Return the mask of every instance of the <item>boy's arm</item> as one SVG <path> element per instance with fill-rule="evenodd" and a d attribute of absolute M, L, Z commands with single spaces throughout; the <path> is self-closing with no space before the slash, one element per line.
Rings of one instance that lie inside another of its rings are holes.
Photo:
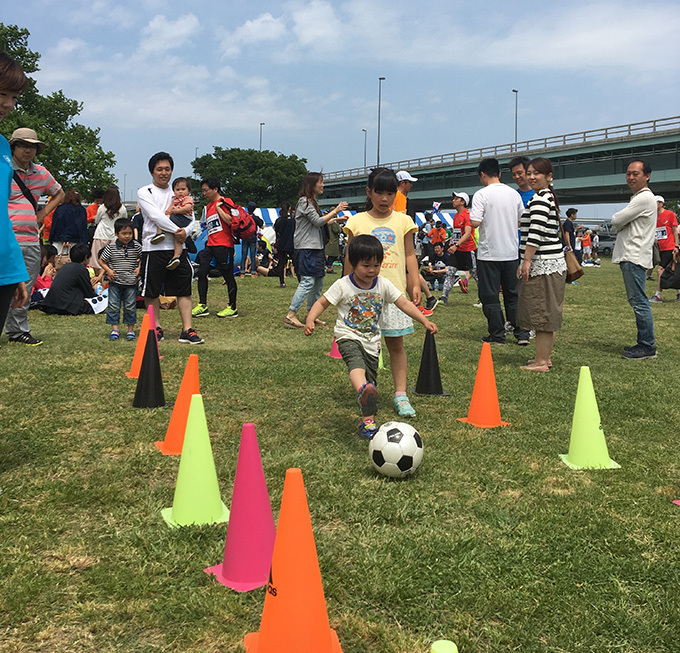
<path fill-rule="evenodd" d="M 330 302 L 322 295 L 315 303 L 307 315 L 304 332 L 308 336 L 312 334 L 315 328 L 315 320 L 330 306 Z"/>
<path fill-rule="evenodd" d="M 222 198 L 216 202 L 216 210 L 221 219 L 228 225 L 230 226 L 232 221 L 232 216 L 230 211 L 225 211 L 221 205 Z"/>
<path fill-rule="evenodd" d="M 437 326 L 426 318 L 413 304 L 414 303 L 408 301 L 404 295 L 401 295 L 395 304 L 399 309 L 415 320 L 424 325 L 427 330 L 434 334 L 438 332 Z"/>
<path fill-rule="evenodd" d="M 101 268 L 105 271 L 111 281 L 112 280 L 116 278 L 116 276 L 115 271 L 100 257 L 98 260 L 99 263 Z"/>

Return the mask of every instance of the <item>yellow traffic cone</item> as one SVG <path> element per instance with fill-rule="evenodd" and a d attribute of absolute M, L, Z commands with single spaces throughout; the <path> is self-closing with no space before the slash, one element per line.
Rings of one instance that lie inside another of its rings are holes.
<path fill-rule="evenodd" d="M 199 393 L 192 396 L 177 478 L 173 506 L 162 510 L 162 516 L 171 527 L 221 523 L 229 521 L 229 510 L 221 500 L 218 482 L 207 425 L 202 397 Z"/>
<path fill-rule="evenodd" d="M 610 459 L 601 422 L 591 377 L 589 367 L 581 366 L 574 411 L 569 449 L 568 455 L 560 454 L 561 460 L 572 469 L 620 468 L 619 464 Z"/>

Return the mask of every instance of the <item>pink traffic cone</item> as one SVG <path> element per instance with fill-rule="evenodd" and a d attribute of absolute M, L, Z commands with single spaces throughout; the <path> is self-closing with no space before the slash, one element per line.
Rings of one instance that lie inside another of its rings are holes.
<path fill-rule="evenodd" d="M 219 582 L 237 591 L 244 592 L 266 585 L 268 580 L 275 539 L 275 526 L 260 455 L 254 424 L 246 422 L 243 426 L 233 492 L 230 516 L 225 545 L 223 563 L 204 569 L 207 574 L 214 574 Z"/>
<path fill-rule="evenodd" d="M 341 359 L 342 357 L 340 353 L 338 348 L 336 339 L 334 337 L 333 339 L 332 346 L 330 352 L 325 354 L 326 355 L 334 359 Z"/>

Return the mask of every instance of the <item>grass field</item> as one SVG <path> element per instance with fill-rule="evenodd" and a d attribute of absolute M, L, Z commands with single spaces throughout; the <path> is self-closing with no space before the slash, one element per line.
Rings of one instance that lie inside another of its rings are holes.
<path fill-rule="evenodd" d="M 200 318 L 195 326 L 207 343 L 196 348 L 178 344 L 177 312 L 163 312 L 162 369 L 167 400 L 174 400 L 189 353 L 198 353 L 202 391 L 223 501 L 229 506 L 242 422 L 254 421 L 276 519 L 287 467 L 303 469 L 331 626 L 337 631 L 345 653 L 427 653 L 433 639 L 455 640 L 462 653 L 505 651 L 655 653 L 680 651 L 680 508 L 671 501 L 680 498 L 678 366 L 680 303 L 666 290 L 667 303 L 654 305 L 659 359 L 627 362 L 620 357 L 623 345 L 635 343 L 635 327 L 618 268 L 607 260 L 567 290 L 565 318 L 549 374 L 530 374 L 518 369 L 534 351 L 511 344 L 492 349 L 502 417 L 512 425 L 486 431 L 455 421 L 467 413 L 485 326 L 481 310 L 472 306 L 475 296 L 452 292 L 450 306 L 436 308 L 437 344 L 443 384 L 451 397 L 413 397 L 416 425 L 425 442 L 425 459 L 417 475 L 403 482 L 388 481 L 371 471 L 366 444 L 356 439 L 357 409 L 343 363 L 324 356 L 331 346 L 333 310 L 325 312 L 330 324 L 310 338 L 282 326 L 295 281 L 282 291 L 274 278 L 239 280 L 239 319 Z M 238 595 L 206 575 L 202 569 L 222 561 L 225 525 L 170 530 L 159 512 L 172 504 L 179 459 L 162 456 L 152 443 L 164 436 L 172 409 L 131 409 L 136 382 L 127 378 L 135 343 L 109 342 L 104 317 L 51 317 L 31 312 L 32 331 L 46 341 L 42 347 L 0 346 L 0 490 L 0 652 L 242 652 L 244 635 L 259 628 L 265 589 Z M 620 470 L 570 471 L 557 457 L 568 448 L 579 366 L 589 364 L 611 457 L 621 465 Z M 410 387 L 414 387 L 425 333 L 420 326 L 407 341 Z M 391 419 L 392 376 L 385 370 L 379 378 L 384 398 L 379 421 Z M 212 312 L 225 307 L 225 288 L 213 280 L 209 296 Z"/>

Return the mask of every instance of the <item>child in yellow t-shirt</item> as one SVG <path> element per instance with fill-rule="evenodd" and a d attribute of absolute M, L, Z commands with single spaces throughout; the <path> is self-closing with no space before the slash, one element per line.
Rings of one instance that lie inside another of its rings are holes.
<path fill-rule="evenodd" d="M 415 306 L 419 306 L 421 299 L 420 280 L 415 252 L 413 235 L 418 229 L 409 215 L 392 211 L 398 184 L 394 170 L 379 168 L 371 172 L 366 191 L 368 199 L 367 211 L 352 216 L 343 227 L 350 241 L 356 236 L 363 234 L 374 235 L 381 243 L 385 251 L 380 274 L 394 284 L 402 293 L 406 294 L 408 273 L 408 292 Z M 407 361 L 403 336 L 414 331 L 412 319 L 392 304 L 384 309 L 382 331 L 389 353 L 395 389 L 394 405 L 400 417 L 413 417 L 415 413 L 406 394 L 407 372 Z M 346 273 L 354 271 L 351 263 L 346 258 L 345 265 Z"/>

